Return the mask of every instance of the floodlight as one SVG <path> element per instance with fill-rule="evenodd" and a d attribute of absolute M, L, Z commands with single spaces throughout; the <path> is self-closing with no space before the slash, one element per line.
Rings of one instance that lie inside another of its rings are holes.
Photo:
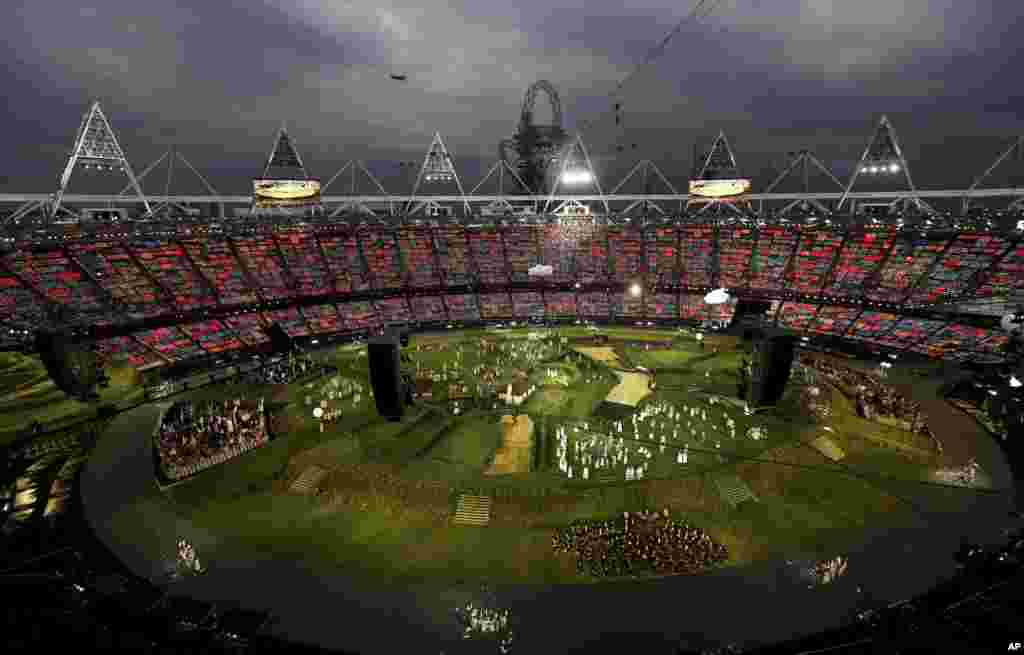
<path fill-rule="evenodd" d="M 1011 375 L 1009 383 L 1012 388 L 1020 388 L 1023 383 L 1015 375 Z"/>
<path fill-rule="evenodd" d="M 630 291 L 631 295 L 636 297 L 641 295 L 642 289 L 639 283 L 633 283 L 630 287 Z"/>
<path fill-rule="evenodd" d="M 862 166 L 860 172 L 865 174 L 870 172 L 868 166 Z"/>
<path fill-rule="evenodd" d="M 889 172 L 894 174 L 899 172 L 900 171 L 900 167 L 897 163 L 892 163 L 889 167 Z"/>
<path fill-rule="evenodd" d="M 729 298 L 727 291 L 723 288 L 719 288 L 707 293 L 704 299 L 705 303 L 714 305 L 721 304 L 728 302 Z"/>
<path fill-rule="evenodd" d="M 569 185 L 586 184 L 593 181 L 593 176 L 590 171 L 583 169 L 566 169 L 561 176 L 561 182 Z"/>

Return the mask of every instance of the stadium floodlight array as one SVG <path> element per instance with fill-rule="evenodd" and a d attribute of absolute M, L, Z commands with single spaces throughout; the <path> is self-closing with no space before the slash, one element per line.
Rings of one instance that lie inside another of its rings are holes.
<path fill-rule="evenodd" d="M 864 174 L 875 174 L 884 175 L 889 174 L 893 175 L 898 174 L 902 170 L 901 165 L 898 161 L 882 161 L 861 165 L 860 172 Z"/>

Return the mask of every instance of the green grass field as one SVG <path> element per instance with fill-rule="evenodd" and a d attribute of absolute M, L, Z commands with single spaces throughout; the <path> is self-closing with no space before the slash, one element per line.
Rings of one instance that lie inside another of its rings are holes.
<path fill-rule="evenodd" d="M 0 446 L 5 445 L 24 435 L 26 430 L 37 420 L 45 430 L 53 430 L 95 415 L 95 405 L 70 399 L 53 383 L 39 358 L 18 353 L 0 353 Z M 116 369 L 108 372 L 112 381 L 107 389 L 99 389 L 100 404 L 126 405 L 142 399 L 142 389 L 134 372 L 129 369 Z"/>
<path fill-rule="evenodd" d="M 782 403 L 772 410 L 747 416 L 738 404 L 710 400 L 708 394 L 735 395 L 741 352 L 712 353 L 678 331 L 602 329 L 626 364 L 656 371 L 657 388 L 630 415 L 605 415 L 602 403 L 618 379 L 609 366 L 571 351 L 573 339 L 594 335 L 594 330 L 573 327 L 549 333 L 526 329 L 415 336 L 410 351 L 415 366 L 444 376 L 433 399 L 410 409 L 402 422 L 391 423 L 378 418 L 369 390 L 365 349 L 341 348 L 328 355 L 339 370 L 337 377 L 287 389 L 229 386 L 195 392 L 208 399 L 267 396 L 280 431 L 269 445 L 173 486 L 164 492 L 179 514 L 224 537 L 207 559 L 264 551 L 301 558 L 313 567 L 357 569 L 370 577 L 431 579 L 456 577 L 540 583 L 582 581 L 571 562 L 551 552 L 551 530 L 576 519 L 610 517 L 625 511 L 666 508 L 705 529 L 730 549 L 730 566 L 784 553 L 842 553 L 866 528 L 905 524 L 921 510 L 946 511 L 962 506 L 963 491 L 922 486 L 935 463 L 909 450 L 884 445 L 911 442 L 901 431 L 856 418 L 845 398 L 834 398 L 830 437 L 848 454 L 840 464 L 830 461 L 807 443 L 823 432 L 798 408 L 799 382 L 793 380 Z M 501 414 L 527 413 L 534 421 L 530 472 L 495 476 L 482 475 L 501 445 Z M 537 387 L 519 408 L 505 408 L 502 402 L 451 401 L 447 396 L 448 383 L 480 390 L 482 368 L 496 372 L 498 389 L 520 371 Z M 50 397 L 36 367 L 13 358 L 0 373 L 11 393 L 25 392 L 39 404 L 29 414 L 72 413 L 66 401 Z M 453 527 L 448 520 L 458 493 L 483 493 L 495 498 L 490 527 Z M 332 471 L 330 493 L 319 499 L 288 494 L 286 483 L 312 461 Z M 758 498 L 733 507 L 718 496 L 716 476 L 737 475 Z M 342 411 L 342 418 L 321 432 L 311 410 L 323 400 Z M 673 343 L 671 350 L 642 347 L 643 341 Z M 479 348 L 482 334 L 496 344 L 491 350 Z M 10 424 L 26 423 L 12 412 Z M 342 393 L 362 385 L 362 394 Z M 350 474 L 362 470 L 372 481 Z"/>

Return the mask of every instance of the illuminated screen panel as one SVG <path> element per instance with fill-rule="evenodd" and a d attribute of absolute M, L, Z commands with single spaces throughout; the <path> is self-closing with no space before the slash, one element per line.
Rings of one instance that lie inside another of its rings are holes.
<path fill-rule="evenodd" d="M 991 273 L 985 276 L 984 281 L 979 288 L 977 296 L 983 298 L 1006 299 L 1010 296 L 1024 290 L 1024 243 L 1018 243 L 1011 252 L 1007 253 Z"/>
<path fill-rule="evenodd" d="M 727 289 L 742 288 L 746 287 L 756 241 L 756 233 L 753 228 L 724 226 L 720 228 L 719 239 L 719 285 Z"/>
<path fill-rule="evenodd" d="M 608 320 L 610 313 L 610 306 L 607 292 L 585 292 L 577 295 L 577 303 L 578 311 L 580 316 L 588 319 L 603 320 Z"/>
<path fill-rule="evenodd" d="M 575 260 L 575 270 L 577 281 L 583 284 L 604 283 L 608 281 L 608 262 L 607 231 L 605 227 L 592 222 L 583 224 L 581 237 L 577 244 Z"/>
<path fill-rule="evenodd" d="M 660 319 L 679 319 L 679 305 L 678 294 L 670 293 L 655 293 L 652 298 L 648 301 L 646 313 L 648 317 Z"/>
<path fill-rule="evenodd" d="M 434 229 L 435 239 L 435 245 L 439 267 L 446 285 L 450 287 L 470 284 L 474 275 L 474 271 L 470 254 L 466 230 L 460 224 L 447 224 Z"/>
<path fill-rule="evenodd" d="M 129 336 L 119 336 L 94 342 L 94 347 L 105 366 L 110 365 L 115 367 L 127 365 L 140 370 L 145 370 L 165 365 L 166 361 L 148 349 L 136 340 Z"/>
<path fill-rule="evenodd" d="M 417 295 L 409 299 L 413 318 L 418 321 L 431 322 L 444 321 L 448 320 L 443 299 L 439 296 L 425 296 Z"/>
<path fill-rule="evenodd" d="M 867 299 L 877 302 L 901 303 L 917 281 L 929 268 L 941 253 L 948 240 L 932 241 L 925 236 L 915 233 L 898 239 L 890 256 L 880 272 L 877 286 L 867 289 Z"/>
<path fill-rule="evenodd" d="M 479 321 L 481 317 L 479 305 L 476 295 L 472 294 L 456 294 L 447 296 L 444 298 L 448 311 L 449 320 L 458 321 Z"/>
<path fill-rule="evenodd" d="M 301 337 L 308 336 L 310 333 L 308 326 L 297 308 L 291 307 L 264 312 L 264 320 L 269 325 L 278 324 L 292 337 Z"/>
<path fill-rule="evenodd" d="M 136 265 L 123 243 L 102 241 L 98 242 L 72 244 L 68 249 L 81 266 L 108 292 L 127 316 L 138 318 L 148 318 L 172 311 L 173 307 L 169 306 L 161 291 L 154 284 L 142 268 Z"/>
<path fill-rule="evenodd" d="M 221 239 L 205 238 L 199 239 L 182 240 L 182 245 L 205 277 L 215 288 L 222 304 L 227 305 L 254 303 L 259 301 L 255 291 L 249 286 L 242 269 L 226 241 Z"/>
<path fill-rule="evenodd" d="M 754 255 L 751 261 L 750 288 L 763 290 L 780 291 L 784 289 L 783 274 L 796 249 L 800 236 L 799 228 L 794 226 L 762 226 L 758 232 L 758 239 Z"/>
<path fill-rule="evenodd" d="M 228 317 L 222 319 L 228 328 L 234 331 L 243 342 L 251 346 L 263 344 L 270 341 L 263 328 L 263 321 L 258 312 L 251 312 L 240 315 Z"/>
<path fill-rule="evenodd" d="M 795 260 L 786 277 L 785 289 L 807 294 L 818 294 L 824 285 L 835 260 L 836 254 L 842 244 L 842 236 L 829 229 L 805 229 L 802 233 L 800 243 Z"/>
<path fill-rule="evenodd" d="M 319 180 L 253 180 L 253 189 L 255 204 L 258 208 L 297 207 L 319 204 L 321 188 Z"/>
<path fill-rule="evenodd" d="M 469 241 L 471 249 L 471 255 L 476 265 L 480 282 L 485 285 L 503 285 L 507 284 L 509 276 L 500 234 L 494 226 L 483 226 L 469 228 Z"/>
<path fill-rule="evenodd" d="M 173 326 L 163 327 L 137 333 L 135 336 L 165 357 L 173 361 L 183 361 L 200 356 L 204 353 L 193 343 L 189 337 Z"/>
<path fill-rule="evenodd" d="M 370 290 L 371 286 L 366 266 L 355 233 L 343 234 L 321 235 L 319 239 L 328 269 L 337 292 L 342 293 L 364 292 Z"/>
<path fill-rule="evenodd" d="M 106 305 L 100 298 L 100 290 L 58 249 L 43 251 L 20 251 L 6 258 L 5 261 L 10 269 L 56 304 L 71 307 L 79 311 L 98 314 L 106 313 Z"/>
<path fill-rule="evenodd" d="M 399 250 L 404 261 L 404 287 L 409 288 L 434 288 L 440 286 L 440 279 L 435 265 L 433 236 L 430 228 L 426 226 L 403 226 L 398 230 Z"/>
<path fill-rule="evenodd" d="M 896 234 L 895 229 L 860 229 L 851 232 L 848 236 L 845 244 L 841 251 L 831 280 L 823 291 L 824 295 L 859 299 L 863 296 L 865 284 L 878 269 L 888 252 L 892 249 Z"/>
<path fill-rule="evenodd" d="M 557 223 L 543 226 L 543 240 L 542 244 L 543 264 L 552 267 L 551 282 L 561 284 L 575 281 L 574 264 L 574 257 L 579 241 L 584 230 L 584 221 L 580 219 L 564 218 Z"/>
<path fill-rule="evenodd" d="M 543 298 L 539 292 L 515 292 L 511 294 L 512 299 L 514 316 L 518 319 L 525 319 L 530 318 L 543 319 L 545 315 L 545 307 Z"/>
<path fill-rule="evenodd" d="M 236 335 L 219 321 L 215 320 L 209 320 L 179 326 L 193 341 L 197 342 L 202 349 L 208 352 L 215 353 L 241 348 L 243 345 Z"/>
<path fill-rule="evenodd" d="M 302 307 L 301 312 L 312 334 L 331 334 L 341 332 L 343 329 L 342 320 L 336 308 L 333 304 L 322 304 L 318 305 Z"/>
<path fill-rule="evenodd" d="M 166 289 L 174 295 L 174 304 L 179 308 L 186 310 L 215 306 L 217 301 L 208 284 L 187 258 L 184 248 L 176 242 L 140 241 L 131 244 L 131 248 L 140 264 Z"/>
<path fill-rule="evenodd" d="M 344 328 L 350 331 L 360 331 L 379 327 L 382 323 L 382 318 L 370 301 L 353 301 L 339 304 L 338 308 L 343 320 Z"/>
<path fill-rule="evenodd" d="M 0 272 L 0 322 L 14 321 L 24 326 L 35 328 L 48 324 L 46 309 L 42 302 L 32 291 L 25 287 L 13 276 Z M 4 326 L 0 326 L 1 331 Z"/>
<path fill-rule="evenodd" d="M 891 330 L 899 319 L 899 316 L 894 314 L 874 311 L 865 311 L 855 320 L 848 335 L 849 338 L 862 339 L 876 341 L 881 337 Z"/>
<path fill-rule="evenodd" d="M 822 306 L 819 311 L 814 322 L 810 328 L 811 332 L 841 336 L 848 330 L 860 312 L 860 308 L 835 306 Z"/>
<path fill-rule="evenodd" d="M 987 268 L 1010 245 L 1007 240 L 993 235 L 981 234 L 960 234 L 927 276 L 912 292 L 908 302 L 914 305 L 931 304 L 947 302 L 964 294 L 975 280 L 975 275 Z"/>
<path fill-rule="evenodd" d="M 689 180 L 689 191 L 690 195 L 705 198 L 721 198 L 739 196 L 749 191 L 751 184 L 751 180 L 747 179 L 718 179 L 714 180 Z"/>
<path fill-rule="evenodd" d="M 627 289 L 619 291 L 609 291 L 609 295 L 611 306 L 611 317 L 614 319 L 625 319 L 640 318 L 644 317 L 644 300 L 643 295 L 634 295 Z"/>
<path fill-rule="evenodd" d="M 568 318 L 576 316 L 577 312 L 575 294 L 570 292 L 552 292 L 545 294 L 546 308 L 546 313 L 548 317 Z"/>
<path fill-rule="evenodd" d="M 680 232 L 680 254 L 684 278 L 681 283 L 686 286 L 701 287 L 711 286 L 714 261 L 714 228 L 710 225 L 686 225 Z"/>
<path fill-rule="evenodd" d="M 899 349 L 904 349 L 923 341 L 931 334 L 943 326 L 947 322 L 913 318 L 901 318 L 895 325 L 894 329 L 887 335 L 873 341 L 884 346 Z"/>
<path fill-rule="evenodd" d="M 479 295 L 479 303 L 481 318 L 486 320 L 489 319 L 499 319 L 512 318 L 514 315 L 512 303 L 508 293 L 490 293 Z"/>
<path fill-rule="evenodd" d="M 609 227 L 607 232 L 610 280 L 614 283 L 624 284 L 642 280 L 643 272 L 643 236 L 639 229 L 629 226 L 618 227 Z"/>
<path fill-rule="evenodd" d="M 334 288 L 318 243 L 315 234 L 308 230 L 292 230 L 285 232 L 281 232 L 276 235 L 277 244 L 296 286 L 295 293 L 299 296 L 319 296 L 332 293 Z"/>
<path fill-rule="evenodd" d="M 993 336 L 989 330 L 958 324 L 951 324 L 930 337 L 927 342 L 915 345 L 911 350 L 935 358 L 943 358 L 950 357 L 961 351 L 979 351 L 981 343 Z"/>
<path fill-rule="evenodd" d="M 814 322 L 818 307 L 814 304 L 791 302 L 784 302 L 777 314 L 777 324 L 790 329 L 800 331 L 807 331 Z"/>
<path fill-rule="evenodd" d="M 359 230 L 359 237 L 368 267 L 369 277 L 377 290 L 397 290 L 401 288 L 402 280 L 401 260 L 397 248 L 393 231 L 384 229 L 372 228 L 364 228 Z"/>
<path fill-rule="evenodd" d="M 278 300 L 292 297 L 295 285 L 285 268 L 284 262 L 277 250 L 276 244 L 271 234 L 246 237 L 233 237 L 233 241 L 240 260 L 254 283 L 258 285 L 258 291 L 263 298 L 269 300 Z"/>
<path fill-rule="evenodd" d="M 412 314 L 406 299 L 402 297 L 392 297 L 378 300 L 374 302 L 383 320 L 387 324 L 403 324 L 412 321 Z"/>
<path fill-rule="evenodd" d="M 536 226 L 524 225 L 511 225 L 503 227 L 502 232 L 510 279 L 514 282 L 530 282 L 529 268 L 540 263 L 539 234 Z"/>

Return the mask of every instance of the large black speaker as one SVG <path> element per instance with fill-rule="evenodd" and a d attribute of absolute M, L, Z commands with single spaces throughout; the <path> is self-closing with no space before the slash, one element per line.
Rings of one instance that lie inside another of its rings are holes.
<path fill-rule="evenodd" d="M 280 324 L 275 323 L 264 329 L 264 331 L 270 339 L 272 348 L 274 352 L 288 352 L 292 350 L 293 346 L 293 339 Z"/>
<path fill-rule="evenodd" d="M 96 387 L 101 375 L 96 354 L 88 344 L 69 335 L 41 332 L 37 333 L 36 346 L 43 364 L 57 388 L 69 396 L 81 401 L 96 400 Z"/>
<path fill-rule="evenodd" d="M 796 336 L 775 336 L 755 341 L 749 390 L 747 399 L 755 406 L 761 406 L 775 404 L 781 399 L 790 375 L 796 344 Z"/>
<path fill-rule="evenodd" d="M 368 344 L 368 358 L 371 384 L 378 413 L 389 421 L 400 421 L 404 413 L 405 401 L 400 367 L 399 338 L 396 334 L 386 333 L 385 335 L 372 338 Z"/>

